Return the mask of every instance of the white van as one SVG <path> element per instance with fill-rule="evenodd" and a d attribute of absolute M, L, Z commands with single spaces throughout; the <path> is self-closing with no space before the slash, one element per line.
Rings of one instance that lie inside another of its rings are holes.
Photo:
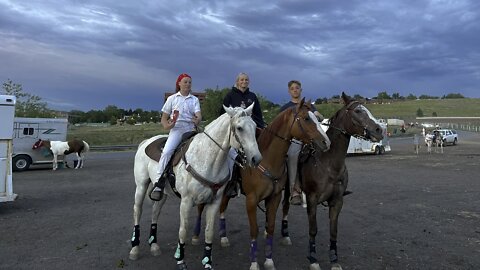
<path fill-rule="evenodd" d="M 25 171 L 32 165 L 51 164 L 53 160 L 53 156 L 48 150 L 44 148 L 33 150 L 32 147 L 36 141 L 40 139 L 45 140 L 66 141 L 68 124 L 68 119 L 58 118 L 24 118 L 16 117 L 14 121 L 13 148 L 12 165 L 14 171 Z"/>

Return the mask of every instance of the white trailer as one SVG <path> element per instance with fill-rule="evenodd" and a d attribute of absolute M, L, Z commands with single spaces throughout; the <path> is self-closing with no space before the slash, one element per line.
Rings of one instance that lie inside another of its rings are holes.
<path fill-rule="evenodd" d="M 22 118 L 18 117 L 14 119 L 13 138 L 13 161 L 12 165 L 14 171 L 25 171 L 32 165 L 37 165 L 52 164 L 53 157 L 47 148 L 42 148 L 35 150 L 32 149 L 33 144 L 39 139 L 45 140 L 66 141 L 68 124 L 68 119 L 62 118 Z"/>
<path fill-rule="evenodd" d="M 348 154 L 377 154 L 375 155 L 383 154 L 386 152 L 390 152 L 391 148 L 389 144 L 389 138 L 387 134 L 387 123 L 379 123 L 383 130 L 383 139 L 379 142 L 373 142 L 353 137 L 351 137 L 349 145 L 347 151 Z"/>
<path fill-rule="evenodd" d="M 16 98 L 15 96 L 5 95 L 0 95 L 0 202 L 14 201 L 18 195 L 13 192 L 12 165 L 12 153 L 13 145 L 12 141 L 13 133 L 13 122 L 15 110 Z"/>
<path fill-rule="evenodd" d="M 381 154 L 391 151 L 391 148 L 389 144 L 389 138 L 387 134 L 387 125 L 383 120 L 379 120 L 378 124 L 382 127 L 383 131 L 383 139 L 379 142 L 373 142 L 353 137 L 351 137 L 347 151 L 347 154 L 368 154 L 366 153 Z M 328 128 L 329 119 L 323 119 L 321 127 L 326 132 Z"/>

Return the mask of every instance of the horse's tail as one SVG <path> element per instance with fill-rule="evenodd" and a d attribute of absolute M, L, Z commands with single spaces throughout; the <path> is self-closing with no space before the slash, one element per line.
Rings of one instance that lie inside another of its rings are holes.
<path fill-rule="evenodd" d="M 84 148 L 84 152 L 83 150 L 84 153 L 89 152 L 90 148 L 88 143 L 84 141 L 83 140 Z"/>

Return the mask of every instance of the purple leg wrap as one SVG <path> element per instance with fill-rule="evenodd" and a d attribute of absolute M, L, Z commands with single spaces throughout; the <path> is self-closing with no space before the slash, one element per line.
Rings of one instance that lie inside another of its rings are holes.
<path fill-rule="evenodd" d="M 273 242 L 273 238 L 272 236 L 268 236 L 266 240 L 265 251 L 265 257 L 268 259 L 272 259 Z"/>
<path fill-rule="evenodd" d="M 197 216 L 197 217 L 195 225 L 193 234 L 194 236 L 198 236 L 200 235 L 201 225 L 201 215 Z"/>
<path fill-rule="evenodd" d="M 250 256 L 251 262 L 256 262 L 257 258 L 257 242 L 256 240 L 252 240 L 250 246 Z"/>
<path fill-rule="evenodd" d="M 219 221 L 219 233 L 220 237 L 226 237 L 226 220 L 221 218 Z"/>

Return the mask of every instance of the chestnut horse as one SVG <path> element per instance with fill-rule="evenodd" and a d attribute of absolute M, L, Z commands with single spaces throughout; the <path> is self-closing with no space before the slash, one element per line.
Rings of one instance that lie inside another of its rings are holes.
<path fill-rule="evenodd" d="M 309 225 L 309 240 L 307 257 L 309 261 L 311 270 L 320 269 L 316 256 L 315 238 L 317 233 L 317 222 L 316 217 L 317 205 L 321 203 L 327 203 L 329 208 L 330 230 L 330 261 L 332 270 L 342 270 L 341 266 L 338 264 L 337 245 L 337 232 L 338 218 L 343 205 L 343 196 L 350 192 L 346 192 L 348 181 L 348 172 L 345 164 L 345 160 L 349 143 L 352 136 L 361 138 L 377 142 L 383 139 L 382 128 L 366 107 L 365 107 L 357 101 L 342 93 L 342 99 L 345 105 L 328 121 L 328 126 L 327 134 L 332 142 L 330 149 L 325 152 L 312 151 L 310 148 L 304 147 L 300 155 L 298 168 L 302 189 L 306 195 L 308 219 Z M 288 229 L 284 227 L 282 222 L 282 233 L 288 234 Z"/>
<path fill-rule="evenodd" d="M 258 139 L 258 143 L 263 159 L 260 165 L 256 168 L 241 168 L 242 188 L 246 197 L 246 207 L 249 219 L 251 240 L 250 247 L 250 256 L 251 264 L 250 269 L 260 269 L 257 260 L 257 244 L 258 228 L 256 212 L 257 206 L 261 201 L 265 201 L 267 225 L 267 230 L 265 252 L 266 260 L 264 265 L 266 269 L 275 269 L 272 257 L 273 237 L 275 222 L 275 217 L 287 179 L 286 155 L 293 138 L 321 151 L 325 151 L 329 148 L 330 142 L 315 116 L 311 111 L 311 104 L 303 99 L 297 106 L 286 110 L 279 114 L 268 127 L 264 129 Z M 226 236 L 226 222 L 224 214 L 230 198 L 223 196 L 220 211 L 220 222 L 221 246 L 228 246 L 229 242 Z M 192 241 L 193 245 L 197 243 L 200 230 L 202 206 L 198 206 L 199 211 Z"/>
<path fill-rule="evenodd" d="M 89 151 L 89 145 L 84 141 L 76 139 L 71 140 L 66 142 L 60 141 L 55 141 L 43 140 L 39 139 L 32 147 L 32 149 L 37 149 L 43 146 L 49 149 L 53 154 L 53 170 L 56 170 L 58 168 L 57 159 L 58 156 L 65 156 L 72 153 L 76 153 L 78 161 L 74 169 L 83 168 L 83 164 L 84 156 L 82 158 L 82 153 L 85 154 L 85 153 Z M 64 157 L 63 162 L 65 167 L 67 167 L 66 160 Z"/>

